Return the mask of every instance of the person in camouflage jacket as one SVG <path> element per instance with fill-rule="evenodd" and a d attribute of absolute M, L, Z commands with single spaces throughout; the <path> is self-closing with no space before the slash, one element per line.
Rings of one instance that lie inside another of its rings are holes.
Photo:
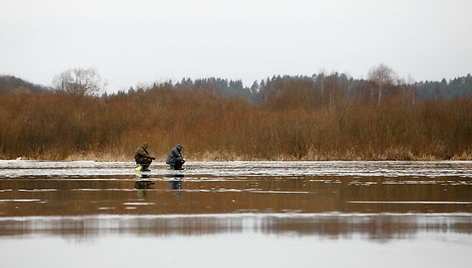
<path fill-rule="evenodd" d="M 149 166 L 155 158 L 148 153 L 147 149 L 149 146 L 147 142 L 145 142 L 141 145 L 140 145 L 136 151 L 135 156 L 135 160 L 137 164 L 142 166 L 141 171 L 150 171 L 148 168 Z"/>

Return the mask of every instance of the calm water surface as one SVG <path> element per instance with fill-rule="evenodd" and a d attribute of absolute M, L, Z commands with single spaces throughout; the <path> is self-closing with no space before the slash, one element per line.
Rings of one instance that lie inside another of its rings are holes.
<path fill-rule="evenodd" d="M 132 265 L 145 265 L 227 267 L 255 266 L 272 267 L 303 266 L 341 267 L 352 266 L 379 267 L 443 267 L 450 264 L 456 267 L 470 267 L 472 247 L 472 162 L 193 162 L 186 165 L 192 169 L 179 172 L 171 171 L 163 164 L 151 164 L 152 173 L 134 173 L 134 164 L 125 162 L 72 162 L 16 161 L 0 161 L 0 267 L 128 267 Z"/>

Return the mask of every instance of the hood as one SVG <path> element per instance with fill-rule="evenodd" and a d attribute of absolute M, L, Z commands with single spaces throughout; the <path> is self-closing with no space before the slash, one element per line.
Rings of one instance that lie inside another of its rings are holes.
<path fill-rule="evenodd" d="M 147 142 L 144 142 L 141 146 L 142 148 L 147 149 L 149 146 Z"/>
<path fill-rule="evenodd" d="M 181 151 L 183 147 L 181 144 L 178 144 L 176 147 L 178 151 Z"/>

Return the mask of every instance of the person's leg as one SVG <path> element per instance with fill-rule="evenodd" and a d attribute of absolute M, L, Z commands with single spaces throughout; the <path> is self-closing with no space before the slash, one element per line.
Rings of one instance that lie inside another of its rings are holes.
<path fill-rule="evenodd" d="M 152 159 L 149 159 L 147 157 L 143 163 L 143 166 L 142 171 L 150 171 L 150 169 L 148 168 L 151 163 L 152 163 Z"/>
<path fill-rule="evenodd" d="M 151 163 L 152 163 L 152 159 L 144 158 L 139 158 L 137 162 L 137 164 L 141 165 L 141 170 L 139 171 L 151 171 L 148 168 Z"/>
<path fill-rule="evenodd" d="M 183 162 L 181 161 L 176 161 L 175 165 L 175 169 L 178 170 L 182 170 L 183 168 L 182 169 Z"/>

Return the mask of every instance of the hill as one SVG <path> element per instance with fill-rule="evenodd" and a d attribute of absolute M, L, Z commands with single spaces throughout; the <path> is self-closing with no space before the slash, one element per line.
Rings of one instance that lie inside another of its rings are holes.
<path fill-rule="evenodd" d="M 32 93 L 43 93 L 49 90 L 49 88 L 29 82 L 11 75 L 0 75 L 0 95 L 3 95 L 8 94 L 13 92 Z"/>

